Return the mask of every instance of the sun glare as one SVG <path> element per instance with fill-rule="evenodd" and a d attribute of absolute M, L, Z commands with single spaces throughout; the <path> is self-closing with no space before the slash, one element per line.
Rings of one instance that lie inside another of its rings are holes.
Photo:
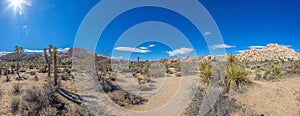
<path fill-rule="evenodd" d="M 23 14 L 24 8 L 23 10 L 24 5 L 29 6 L 31 6 L 30 2 L 27 0 L 8 0 L 9 4 L 8 8 L 13 8 L 14 13 L 19 13 L 19 15 L 23 15 Z"/>

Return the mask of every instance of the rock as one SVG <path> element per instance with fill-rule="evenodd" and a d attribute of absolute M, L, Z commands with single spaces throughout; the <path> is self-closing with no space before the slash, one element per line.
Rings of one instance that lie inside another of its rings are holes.
<path fill-rule="evenodd" d="M 249 61 L 253 62 L 260 61 L 282 60 L 286 61 L 291 60 L 300 60 L 300 54 L 295 51 L 294 50 L 289 48 L 285 46 L 281 46 L 277 44 L 268 44 L 267 46 L 262 49 L 250 48 L 252 49 L 243 52 L 237 55 L 236 55 L 239 61 Z"/>

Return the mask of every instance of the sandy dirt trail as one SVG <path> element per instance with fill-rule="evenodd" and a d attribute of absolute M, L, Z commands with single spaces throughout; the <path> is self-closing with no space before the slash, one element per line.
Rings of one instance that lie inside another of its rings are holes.
<path fill-rule="evenodd" d="M 237 100 L 238 102 L 247 106 L 256 112 L 260 114 L 264 114 L 268 116 L 282 116 L 286 115 L 291 116 L 299 116 L 300 114 L 300 77 L 295 78 L 285 79 L 278 82 L 262 81 L 254 81 L 255 85 L 248 88 L 247 92 L 243 94 L 241 94 L 234 96 Z"/>

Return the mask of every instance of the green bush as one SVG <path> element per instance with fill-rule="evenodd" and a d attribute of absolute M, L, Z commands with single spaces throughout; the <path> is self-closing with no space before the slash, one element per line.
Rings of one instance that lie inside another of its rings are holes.
<path fill-rule="evenodd" d="M 210 84 L 210 80 L 211 80 L 213 75 L 212 70 L 212 65 L 210 63 L 206 62 L 200 62 L 199 65 L 200 72 L 200 76 L 203 80 L 203 82 L 207 85 L 205 86 L 209 86 Z"/>

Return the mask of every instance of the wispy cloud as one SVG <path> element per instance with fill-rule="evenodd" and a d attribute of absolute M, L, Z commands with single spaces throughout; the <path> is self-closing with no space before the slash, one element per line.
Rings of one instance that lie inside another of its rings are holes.
<path fill-rule="evenodd" d="M 123 56 L 111 56 L 110 58 L 112 59 L 119 60 L 123 58 Z"/>
<path fill-rule="evenodd" d="M 24 49 L 24 52 L 27 53 L 42 53 L 45 51 L 43 50 L 28 49 Z M 68 51 L 70 48 L 58 48 L 57 51 L 60 52 L 64 53 Z"/>
<path fill-rule="evenodd" d="M 246 51 L 250 51 L 248 50 L 239 50 L 235 52 L 237 52 L 242 53 Z"/>
<path fill-rule="evenodd" d="M 208 36 L 206 35 L 211 35 L 213 33 L 211 32 L 204 32 L 204 35 Z"/>
<path fill-rule="evenodd" d="M 141 53 L 147 53 L 152 51 L 149 50 L 144 50 L 139 48 L 125 47 L 116 47 L 115 50 L 122 51 L 132 52 Z"/>
<path fill-rule="evenodd" d="M 249 48 L 254 48 L 261 49 L 266 47 L 264 46 L 249 46 Z"/>
<path fill-rule="evenodd" d="M 0 57 L 7 54 L 12 53 L 12 52 L 1 51 L 0 53 Z"/>
<path fill-rule="evenodd" d="M 194 49 L 192 48 L 179 48 L 181 49 L 176 49 L 172 51 L 168 51 L 166 52 L 170 55 L 168 56 L 182 55 L 191 53 Z"/>
<path fill-rule="evenodd" d="M 42 53 L 44 51 L 42 50 L 34 50 L 28 49 L 24 49 L 24 52 L 27 53 Z"/>
<path fill-rule="evenodd" d="M 149 48 L 155 47 L 155 44 L 152 44 L 147 47 L 151 47 Z"/>
<path fill-rule="evenodd" d="M 138 48 L 145 50 L 149 48 L 146 47 L 140 47 Z"/>
<path fill-rule="evenodd" d="M 64 53 L 68 51 L 70 48 L 58 48 L 57 51 L 60 52 Z"/>
<path fill-rule="evenodd" d="M 293 46 L 291 45 L 280 45 L 283 46 L 290 48 Z"/>
<path fill-rule="evenodd" d="M 228 48 L 233 48 L 237 46 L 235 46 L 224 44 L 217 44 L 219 45 L 215 45 L 208 47 L 212 50 L 214 50 Z"/>

